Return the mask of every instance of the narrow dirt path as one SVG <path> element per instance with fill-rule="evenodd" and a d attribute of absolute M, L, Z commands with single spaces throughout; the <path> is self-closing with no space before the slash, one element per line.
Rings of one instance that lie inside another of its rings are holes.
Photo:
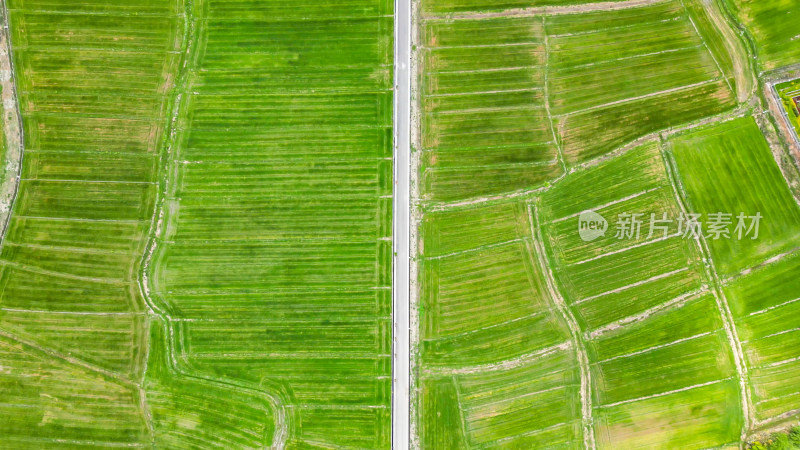
<path fill-rule="evenodd" d="M 720 33 L 725 41 L 725 45 L 731 57 L 733 65 L 734 77 L 736 81 L 736 91 L 737 99 L 740 103 L 744 103 L 754 96 L 756 92 L 757 80 L 753 72 L 750 68 L 751 60 L 748 55 L 747 50 L 742 46 L 729 22 L 727 22 L 723 14 L 714 2 L 707 0 L 702 0 L 703 7 L 716 28 Z"/>
<path fill-rule="evenodd" d="M 13 53 L 7 4 L 6 0 L 0 0 L 2 19 L 0 33 L 0 92 L 2 96 L 2 108 L 0 112 L 2 116 L 2 128 L 4 140 L 4 151 L 0 160 L 2 164 L 0 168 L 0 224 L 2 224 L 2 233 L 0 237 L 0 249 L 4 241 L 19 188 L 24 150 L 24 137 L 16 85 L 16 78 L 13 63 Z"/>

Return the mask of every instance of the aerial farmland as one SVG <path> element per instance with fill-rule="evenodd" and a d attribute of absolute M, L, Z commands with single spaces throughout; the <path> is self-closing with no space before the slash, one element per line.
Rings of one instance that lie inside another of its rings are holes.
<path fill-rule="evenodd" d="M 617 2 L 423 0 L 417 5 L 417 157 L 418 201 L 415 206 L 418 255 L 414 353 L 416 446 L 426 448 L 733 448 L 788 438 L 785 432 L 798 422 L 796 327 L 789 322 L 800 291 L 793 279 L 800 240 L 797 161 L 781 117 L 771 116 L 761 87 L 800 67 L 787 40 L 772 39 L 798 10 L 792 2 L 621 1 Z"/>
<path fill-rule="evenodd" d="M 783 449 L 800 448 L 800 65 L 800 6 L 792 0 L 0 0 L 0 449 L 76 448 L 241 449 Z"/>

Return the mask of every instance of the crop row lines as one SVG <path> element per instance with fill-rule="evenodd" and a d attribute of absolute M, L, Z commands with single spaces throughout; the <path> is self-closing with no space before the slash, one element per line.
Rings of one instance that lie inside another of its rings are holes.
<path fill-rule="evenodd" d="M 500 201 L 527 197 L 538 194 L 543 194 L 556 186 L 569 175 L 598 165 L 609 160 L 620 157 L 648 142 L 659 142 L 669 136 L 699 128 L 714 122 L 732 120 L 743 116 L 747 109 L 741 106 L 732 111 L 708 116 L 679 127 L 674 127 L 664 130 L 659 130 L 640 137 L 603 155 L 598 156 L 570 167 L 568 171 L 549 181 L 546 185 L 535 188 L 515 191 L 502 194 L 483 196 L 465 200 L 449 201 L 450 202 L 416 200 L 419 204 L 424 204 L 428 211 L 434 212 L 448 210 Z"/>
<path fill-rule="evenodd" d="M 709 336 L 717 332 L 719 330 L 715 330 L 711 331 L 705 332 L 688 337 L 675 340 L 671 342 L 650 347 L 630 353 L 619 355 L 590 363 L 593 365 L 598 365 L 619 359 L 622 359 L 636 356 L 648 353 L 657 350 L 674 346 L 682 343 L 687 342 Z"/>
<path fill-rule="evenodd" d="M 545 14 L 552 15 L 578 14 L 599 11 L 614 11 L 657 4 L 670 0 L 626 0 L 624 1 L 609 1 L 578 5 L 562 6 L 548 6 L 508 9 L 504 11 L 496 12 L 484 12 L 452 13 L 444 15 L 426 14 L 421 17 L 422 22 L 442 20 L 465 19 L 480 19 L 510 17 L 520 17 L 537 16 Z"/>
<path fill-rule="evenodd" d="M 603 409 L 632 403 L 666 396 L 700 388 L 725 382 L 730 380 L 733 378 L 726 378 L 728 379 L 723 379 L 706 382 L 668 391 L 632 399 L 625 400 L 613 403 L 601 405 L 597 406 L 597 409 Z"/>
<path fill-rule="evenodd" d="M 635 315 L 626 317 L 597 329 L 587 332 L 585 336 L 586 340 L 593 340 L 608 332 L 616 330 L 628 325 L 642 321 L 663 311 L 680 307 L 708 291 L 707 286 L 703 288 L 683 294 L 664 303 L 648 309 Z"/>
<path fill-rule="evenodd" d="M 640 100 L 657 97 L 662 95 L 690 90 L 691 89 L 716 83 L 720 78 L 713 79 L 669 89 L 661 91 L 624 99 L 615 101 L 600 105 L 593 106 L 582 110 L 558 115 L 555 115 L 556 118 L 560 118 L 572 116 L 613 106 L 625 104 Z"/>

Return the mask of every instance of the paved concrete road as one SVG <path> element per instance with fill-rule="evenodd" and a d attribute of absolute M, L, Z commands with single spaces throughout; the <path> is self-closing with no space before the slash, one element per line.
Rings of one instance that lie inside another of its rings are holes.
<path fill-rule="evenodd" d="M 393 236 L 394 258 L 393 289 L 393 359 L 392 414 L 392 447 L 399 450 L 409 449 L 409 284 L 409 234 L 410 206 L 409 189 L 410 169 L 410 102 L 411 8 L 410 0 L 395 0 L 395 81 L 394 104 L 394 183 L 393 206 Z"/>

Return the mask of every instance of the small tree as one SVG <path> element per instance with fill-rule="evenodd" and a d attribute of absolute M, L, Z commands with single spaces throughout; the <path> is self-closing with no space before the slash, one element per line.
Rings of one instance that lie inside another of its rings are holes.
<path fill-rule="evenodd" d="M 796 426 L 792 427 L 789 433 L 789 440 L 793 445 L 796 448 L 800 448 L 800 426 Z"/>
<path fill-rule="evenodd" d="M 783 433 L 778 433 L 773 435 L 771 440 L 771 444 L 769 447 L 770 450 L 790 450 L 794 447 L 790 442 L 788 435 Z"/>

